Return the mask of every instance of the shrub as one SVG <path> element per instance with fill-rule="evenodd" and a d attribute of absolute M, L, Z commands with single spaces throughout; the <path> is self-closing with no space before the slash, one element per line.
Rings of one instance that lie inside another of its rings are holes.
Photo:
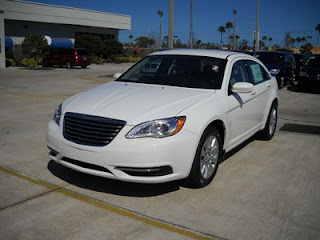
<path fill-rule="evenodd" d="M 110 58 L 111 55 L 119 54 L 123 54 L 123 46 L 119 41 L 113 40 L 104 40 L 103 43 L 103 48 L 102 53 L 105 59 L 106 58 Z"/>
<path fill-rule="evenodd" d="M 14 45 L 13 53 L 13 57 L 15 60 L 17 65 L 22 65 L 22 60 L 25 58 L 27 58 L 27 55 L 23 54 L 23 53 L 22 49 L 21 44 L 16 44 L 18 45 Z"/>
<path fill-rule="evenodd" d="M 98 55 L 101 53 L 102 49 L 102 42 L 100 38 L 96 36 L 90 35 L 79 35 L 75 40 L 75 47 L 78 48 L 86 48 L 91 54 L 95 54 Z"/>
<path fill-rule="evenodd" d="M 117 63 L 134 63 L 139 61 L 140 59 L 141 61 L 141 57 L 137 56 L 128 56 L 130 57 L 122 56 L 118 56 L 114 58 L 114 62 Z"/>
<path fill-rule="evenodd" d="M 22 65 L 28 67 L 34 67 L 38 65 L 42 64 L 43 57 L 39 57 L 38 59 L 37 57 L 37 63 L 36 60 L 33 58 L 24 58 L 21 62 Z"/>
<path fill-rule="evenodd" d="M 35 59 L 33 58 L 24 58 L 21 63 L 22 63 L 23 66 L 30 67 L 35 67 L 36 65 Z"/>
<path fill-rule="evenodd" d="M 14 59 L 10 58 L 6 58 L 6 67 L 15 66 L 16 65 L 16 61 L 15 63 Z"/>

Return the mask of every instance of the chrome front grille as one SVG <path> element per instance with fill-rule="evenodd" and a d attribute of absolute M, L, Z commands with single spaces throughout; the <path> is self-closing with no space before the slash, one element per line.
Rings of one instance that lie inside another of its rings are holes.
<path fill-rule="evenodd" d="M 87 115 L 75 113 L 67 112 L 64 117 L 64 125 L 63 132 L 64 138 L 75 143 L 83 145 L 94 146 L 105 146 L 109 144 L 116 136 L 121 130 L 125 126 L 126 122 L 121 120 L 112 119 L 96 116 Z"/>

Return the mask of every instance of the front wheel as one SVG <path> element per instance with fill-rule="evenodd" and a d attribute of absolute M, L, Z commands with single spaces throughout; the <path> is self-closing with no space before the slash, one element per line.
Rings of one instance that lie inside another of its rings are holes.
<path fill-rule="evenodd" d="M 219 133 L 215 127 L 210 127 L 205 130 L 202 136 L 199 143 L 191 170 L 189 175 L 186 181 L 189 186 L 199 188 L 204 187 L 210 183 L 213 179 L 217 171 L 220 160 L 222 156 L 222 147 L 221 138 Z"/>
<path fill-rule="evenodd" d="M 277 118 L 278 112 L 277 107 L 275 103 L 273 103 L 270 110 L 266 124 L 264 129 L 260 132 L 259 136 L 264 140 L 271 140 L 275 132 L 277 123 Z"/>

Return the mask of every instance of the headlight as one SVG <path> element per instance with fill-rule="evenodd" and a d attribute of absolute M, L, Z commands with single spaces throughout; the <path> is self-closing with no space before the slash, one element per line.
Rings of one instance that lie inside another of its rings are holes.
<path fill-rule="evenodd" d="M 308 77 L 308 74 L 306 72 L 300 71 L 299 76 L 302 77 Z"/>
<path fill-rule="evenodd" d="M 59 126 L 60 124 L 61 112 L 62 104 L 62 102 L 55 110 L 54 114 L 53 119 Z"/>
<path fill-rule="evenodd" d="M 137 138 L 143 138 L 147 137 L 160 138 L 171 136 L 172 136 L 179 132 L 185 123 L 186 117 L 174 117 L 172 118 L 156 120 L 155 120 L 143 123 L 136 126 L 127 133 L 126 138 L 132 139 Z"/>
<path fill-rule="evenodd" d="M 280 73 L 280 69 L 270 69 L 270 73 L 276 75 Z"/>

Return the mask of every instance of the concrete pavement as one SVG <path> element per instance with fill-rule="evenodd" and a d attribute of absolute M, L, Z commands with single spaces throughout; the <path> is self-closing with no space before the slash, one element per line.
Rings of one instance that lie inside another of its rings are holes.
<path fill-rule="evenodd" d="M 92 65 L 89 69 L 62 69 L 34 70 L 16 68 L 0 70 L 0 152 L 1 156 L 0 161 L 0 234 L 6 239 L 189 239 L 317 239 L 320 235 L 320 210 L 318 206 L 320 201 L 320 165 L 318 160 L 320 152 L 320 137 L 316 135 L 277 131 L 275 137 L 269 142 L 251 139 L 231 153 L 220 166 L 214 181 L 205 189 L 189 189 L 177 182 L 155 185 L 145 185 L 119 182 L 78 173 L 50 161 L 47 155 L 46 140 L 46 128 L 55 107 L 67 97 L 111 80 L 110 76 L 116 72 L 122 72 L 131 65 L 124 64 L 108 64 L 101 66 Z M 285 123 L 293 123 L 320 126 L 320 95 L 296 92 L 286 88 L 280 91 L 280 101 L 278 130 Z"/>

